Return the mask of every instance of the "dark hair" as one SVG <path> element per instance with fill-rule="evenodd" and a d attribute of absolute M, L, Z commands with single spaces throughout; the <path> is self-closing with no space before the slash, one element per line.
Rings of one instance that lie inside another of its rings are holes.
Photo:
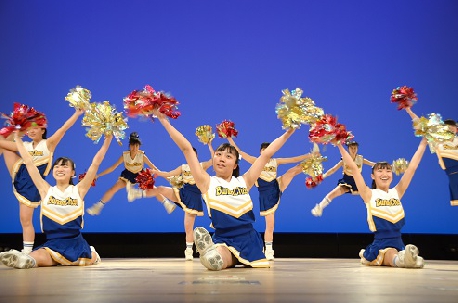
<path fill-rule="evenodd" d="M 133 132 L 130 134 L 129 141 L 129 145 L 134 145 L 136 144 L 141 145 L 142 143 L 139 136 L 137 132 Z"/>
<path fill-rule="evenodd" d="M 446 119 L 445 121 L 444 119 L 444 124 L 447 125 L 453 126 L 457 126 L 457 124 L 455 120 L 451 119 Z"/>
<path fill-rule="evenodd" d="M 57 165 L 70 165 L 74 171 L 76 170 L 76 166 L 74 162 L 74 161 L 69 158 L 65 157 L 61 157 L 57 159 L 56 159 L 52 166 L 53 168 Z M 70 178 L 69 183 L 70 185 L 74 185 L 72 178 Z"/>
<path fill-rule="evenodd" d="M 235 147 L 228 143 L 223 143 L 215 150 L 218 151 L 227 151 L 230 153 L 235 155 L 235 162 L 237 165 L 237 166 L 233 171 L 232 176 L 238 177 L 240 175 L 239 172 L 239 164 L 238 166 L 239 160 L 239 153 Z"/>
<path fill-rule="evenodd" d="M 270 144 L 270 142 L 263 142 L 262 144 L 261 142 L 260 150 L 266 149 Z"/>
<path fill-rule="evenodd" d="M 357 141 L 348 141 L 345 143 L 347 147 L 354 146 L 360 147 L 359 146 L 359 145 Z"/>
<path fill-rule="evenodd" d="M 44 133 L 42 135 L 42 139 L 47 139 L 47 128 L 42 128 L 44 129 Z"/>
<path fill-rule="evenodd" d="M 372 174 L 374 174 L 374 171 L 378 169 L 392 169 L 392 165 L 389 163 L 385 161 L 381 161 L 383 162 L 377 162 L 372 168 Z M 372 182 L 371 188 L 373 189 L 377 189 L 375 179 L 373 179 Z"/>

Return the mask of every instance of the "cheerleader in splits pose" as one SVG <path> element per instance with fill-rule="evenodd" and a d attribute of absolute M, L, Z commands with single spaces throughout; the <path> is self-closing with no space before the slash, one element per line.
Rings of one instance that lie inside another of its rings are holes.
<path fill-rule="evenodd" d="M 335 166 L 331 168 L 324 174 L 323 173 L 323 178 L 328 177 L 337 171 L 341 167 L 343 167 L 343 177 L 339 179 L 336 187 L 325 196 L 321 202 L 315 205 L 311 212 L 315 217 L 321 216 L 324 209 L 326 207 L 330 204 L 332 200 L 346 193 L 350 193 L 355 195 L 359 194 L 357 185 L 356 185 L 353 177 L 354 173 L 350 167 L 342 158 Z M 372 167 L 375 163 L 370 161 L 366 159 L 361 155 L 358 154 L 358 149 L 359 145 L 356 141 L 352 141 L 346 144 L 352 159 L 352 162 L 356 164 L 358 172 L 361 173 L 363 164 L 369 165 Z"/>
<path fill-rule="evenodd" d="M 181 188 L 160 186 L 150 189 L 145 190 L 135 189 L 131 189 L 129 195 L 134 198 L 155 197 L 159 201 L 166 203 L 171 200 L 184 210 L 184 223 L 186 247 L 184 252 L 185 256 L 185 260 L 192 261 L 193 259 L 193 246 L 194 242 L 193 231 L 196 216 L 203 216 L 203 209 L 202 194 L 197 186 L 188 164 L 182 164 L 173 170 L 168 172 L 153 170 L 153 173 L 159 176 L 166 178 L 177 177 L 182 179 L 183 185 Z M 212 157 L 207 161 L 199 163 L 201 167 L 205 171 L 212 165 Z M 214 152 L 210 141 L 208 144 L 211 156 L 213 157 Z M 193 149 L 197 157 L 197 151 L 193 146 Z"/>
<path fill-rule="evenodd" d="M 375 238 L 373 243 L 369 245 L 364 249 L 360 251 L 361 263 L 365 265 L 383 265 L 396 267 L 415 268 L 421 268 L 425 265 L 422 257 L 418 256 L 418 248 L 413 244 L 404 245 L 401 233 L 401 229 L 405 223 L 405 216 L 403 207 L 401 200 L 412 179 L 424 153 L 427 145 L 427 141 L 424 137 L 420 142 L 417 150 L 410 161 L 406 170 L 398 183 L 394 188 L 390 188 L 393 176 L 391 165 L 386 162 L 378 162 L 373 166 L 371 176 L 373 180 L 371 189 L 366 185 L 364 179 L 352 157 L 340 144 L 337 145 L 342 156 L 343 161 L 349 165 L 353 172 L 353 176 L 361 197 L 366 204 L 369 229 L 374 233 Z"/>
<path fill-rule="evenodd" d="M 125 168 L 116 182 L 112 187 L 105 192 L 101 199 L 89 208 L 87 209 L 87 213 L 91 215 L 99 215 L 104 207 L 120 189 L 127 187 L 128 193 L 130 188 L 130 183 L 135 184 L 136 180 L 135 179 L 144 167 L 144 162 L 151 168 L 157 170 L 157 168 L 148 158 L 143 151 L 139 150 L 141 143 L 140 137 L 137 132 L 131 132 L 129 139 L 129 150 L 124 152 L 113 165 L 100 173 L 96 178 L 106 175 L 114 171 L 117 167 L 123 163 Z M 175 207 L 174 203 L 169 202 L 163 204 L 167 212 L 171 213 Z M 129 202 L 133 202 L 133 199 L 128 197 Z"/>
<path fill-rule="evenodd" d="M 18 150 L 15 142 L 3 139 L 0 135 L 0 155 L 3 151 L 4 160 L 13 182 L 13 192 L 19 203 L 19 215 L 23 233 L 23 253 L 30 253 L 33 248 L 35 237 L 35 232 L 32 220 L 33 218 L 34 209 L 38 207 L 40 203 L 40 196 L 38 190 L 32 181 L 22 159 L 17 153 Z M 40 175 L 43 177 L 47 176 L 51 167 L 53 154 L 57 146 L 69 128 L 74 125 L 80 115 L 85 112 L 82 110 L 77 110 L 51 137 L 47 138 L 47 129 L 35 126 L 28 129 L 26 134 L 32 141 L 23 143 L 27 151 L 32 157 L 34 165 L 38 168 Z"/>
<path fill-rule="evenodd" d="M 62 265 L 92 265 L 100 262 L 100 258 L 94 248 L 90 246 L 82 236 L 81 231 L 83 225 L 84 203 L 84 198 L 87 193 L 110 144 L 112 136 L 105 138 L 103 145 L 94 157 L 85 177 L 75 186 L 71 180 L 75 175 L 75 164 L 71 159 L 64 157 L 58 158 L 52 166 L 52 174 L 56 182 L 56 186 L 52 186 L 44 180 L 21 139 L 16 132 L 15 136 L 17 147 L 25 163 L 28 172 L 39 192 L 41 199 L 41 225 L 47 239 L 45 243 L 35 249 L 29 254 L 13 250 L 2 254 L 1 261 L 6 266 L 17 268 L 26 268 Z"/>
<path fill-rule="evenodd" d="M 286 189 L 294 177 L 302 172 L 302 168 L 299 164 L 289 169 L 284 175 L 277 177 L 277 170 L 279 165 L 284 164 L 297 163 L 313 156 L 310 154 L 305 154 L 300 156 L 285 158 L 271 158 L 265 166 L 255 184 L 259 191 L 260 215 L 264 216 L 266 224 L 264 235 L 265 249 L 266 258 L 270 261 L 274 260 L 273 240 L 274 224 L 274 215 L 280 202 L 280 198 L 282 194 Z M 252 164 L 256 161 L 256 157 L 252 156 L 241 150 L 235 143 L 233 139 L 229 137 L 228 140 L 231 145 L 235 147 L 244 160 L 251 164 Z M 271 144 L 267 142 L 263 142 L 260 147 L 260 154 Z"/>
<path fill-rule="evenodd" d="M 263 250 L 263 242 L 261 236 L 253 227 L 254 215 L 252 210 L 253 206 L 249 193 L 250 190 L 260 175 L 263 169 L 275 152 L 281 148 L 295 130 L 290 128 L 284 134 L 273 141 L 256 160 L 243 176 L 239 176 L 238 168 L 239 155 L 235 147 L 227 143 L 223 144 L 216 149 L 213 159 L 213 166 L 216 176 L 211 176 L 202 169 L 189 141 L 176 129 L 172 126 L 167 118 L 163 114 L 157 113 L 158 119 L 167 131 L 172 139 L 182 151 L 189 165 L 197 186 L 203 195 L 215 232 L 212 238 L 207 230 L 202 227 L 197 227 L 194 231 L 195 244 L 200 256 L 201 263 L 210 270 L 219 270 L 241 264 L 253 267 L 269 267 L 269 263 L 266 259 Z"/>
<path fill-rule="evenodd" d="M 453 206 L 458 206 L 458 137 L 456 136 L 457 132 L 457 124 L 454 120 L 450 119 L 444 120 L 444 124 L 448 126 L 449 130 L 455 134 L 454 138 L 451 140 L 443 143 L 437 144 L 434 148 L 438 158 L 440 167 L 444 170 L 449 180 L 450 204 Z M 410 107 L 406 107 L 405 109 L 414 122 L 419 117 L 414 113 L 412 111 Z"/>

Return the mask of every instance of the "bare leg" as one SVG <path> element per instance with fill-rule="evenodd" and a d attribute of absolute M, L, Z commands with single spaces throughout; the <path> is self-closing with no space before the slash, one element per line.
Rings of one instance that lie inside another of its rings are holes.
<path fill-rule="evenodd" d="M 397 250 L 393 248 L 394 249 L 389 249 L 389 250 L 385 252 L 383 261 L 383 265 L 387 266 L 391 266 L 396 267 L 396 266 L 393 262 L 394 258 L 398 253 L 398 251 Z"/>
<path fill-rule="evenodd" d="M 116 183 L 109 189 L 106 191 L 101 199 L 102 202 L 105 203 L 109 202 L 113 197 L 115 193 L 121 189 L 126 187 L 126 183 L 124 180 L 118 179 Z"/>
<path fill-rule="evenodd" d="M 20 222 L 22 227 L 23 233 L 23 241 L 25 242 L 29 242 L 33 243 L 35 238 L 35 232 L 32 220 L 33 218 L 34 209 L 33 207 L 29 207 L 22 203 L 19 203 L 19 210 Z"/>
<path fill-rule="evenodd" d="M 237 264 L 237 261 L 234 255 L 229 251 L 227 247 L 223 246 L 218 246 L 216 250 L 220 253 L 223 260 L 223 265 L 222 269 L 233 267 Z"/>
<path fill-rule="evenodd" d="M 194 242 L 193 230 L 196 216 L 197 215 L 193 214 L 185 213 L 184 218 L 184 226 L 186 237 L 186 242 Z"/>
<path fill-rule="evenodd" d="M 178 201 L 177 197 L 174 190 L 170 187 L 160 186 L 152 189 L 145 190 L 145 194 L 144 197 L 155 197 L 158 201 L 162 203 L 163 201 L 163 197 L 165 197 L 171 201 Z"/>
<path fill-rule="evenodd" d="M 44 248 L 31 252 L 29 255 L 33 258 L 34 258 L 38 267 L 42 267 L 53 266 L 57 265 L 57 262 L 56 262 L 52 259 L 50 254 Z"/>

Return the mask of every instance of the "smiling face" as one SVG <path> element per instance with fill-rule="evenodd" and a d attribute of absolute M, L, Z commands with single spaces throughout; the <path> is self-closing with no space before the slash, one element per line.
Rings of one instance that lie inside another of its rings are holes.
<path fill-rule="evenodd" d="M 238 176 L 238 153 L 232 145 L 226 143 L 223 144 L 215 151 L 213 159 L 213 168 L 217 176 L 226 179 L 232 176 Z"/>
<path fill-rule="evenodd" d="M 386 162 L 379 162 L 374 165 L 371 176 L 375 183 L 375 188 L 384 190 L 388 190 L 393 178 L 392 172 L 392 168 L 390 164 Z"/>
<path fill-rule="evenodd" d="M 53 167 L 53 177 L 55 178 L 56 182 L 68 184 L 73 184 L 72 182 L 72 178 L 75 174 L 75 166 L 73 162 L 73 161 L 68 158 L 61 157 L 54 162 Z"/>
<path fill-rule="evenodd" d="M 27 129 L 27 136 L 32 140 L 36 141 L 40 141 L 43 137 L 43 135 L 45 131 L 45 129 L 40 127 L 31 127 Z"/>

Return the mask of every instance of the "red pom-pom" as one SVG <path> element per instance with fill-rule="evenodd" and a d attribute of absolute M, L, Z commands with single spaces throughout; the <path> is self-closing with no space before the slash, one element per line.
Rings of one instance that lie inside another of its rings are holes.
<path fill-rule="evenodd" d="M 128 96 L 123 99 L 125 109 L 127 116 L 131 117 L 144 116 L 152 118 L 155 110 L 160 112 L 173 119 L 176 119 L 182 114 L 176 110 L 179 103 L 175 98 L 161 91 L 157 91 L 149 85 L 146 85 L 143 90 L 133 90 Z"/>
<path fill-rule="evenodd" d="M 221 124 L 217 125 L 216 126 L 217 132 L 219 137 L 222 138 L 228 138 L 237 137 L 238 133 L 238 132 L 235 128 L 235 123 L 229 120 L 224 120 Z"/>
<path fill-rule="evenodd" d="M 322 116 L 322 118 L 314 123 L 311 127 L 309 132 L 309 136 L 310 140 L 314 143 L 320 143 L 324 144 L 331 143 L 336 144 L 339 142 L 344 143 L 354 137 L 351 132 L 347 131 L 345 126 L 341 124 L 337 123 L 337 118 L 329 114 L 327 114 Z"/>
<path fill-rule="evenodd" d="M 310 176 L 306 177 L 305 184 L 305 185 L 308 189 L 312 189 L 319 185 L 323 180 L 323 176 L 321 175 L 319 175 L 315 177 Z"/>
<path fill-rule="evenodd" d="M 414 89 L 406 86 L 401 86 L 403 87 L 398 87 L 392 90 L 391 98 L 391 102 L 395 102 L 399 103 L 398 104 L 397 110 L 403 110 L 401 109 L 412 107 L 418 100 L 417 94 L 414 91 Z"/>
<path fill-rule="evenodd" d="M 83 173 L 78 175 L 78 180 L 79 182 L 86 176 L 87 172 L 85 172 Z M 92 184 L 91 182 L 91 187 L 95 187 L 96 185 L 96 179 L 93 179 Z"/>
<path fill-rule="evenodd" d="M 0 134 L 5 138 L 12 134 L 12 133 L 16 128 L 20 131 L 26 131 L 30 127 L 38 126 L 39 127 L 47 127 L 47 121 L 46 116 L 42 113 L 37 111 L 32 107 L 26 105 L 15 102 L 13 105 L 13 112 L 9 115 L 2 113 L 1 117 L 7 120 L 5 123 L 7 125 L 0 130 Z"/>
<path fill-rule="evenodd" d="M 149 189 L 153 189 L 154 188 L 155 180 L 156 175 L 154 175 L 152 174 L 152 170 L 148 168 L 144 169 L 139 173 L 135 179 L 138 184 L 139 184 L 139 188 L 143 189 L 144 190 Z"/>

